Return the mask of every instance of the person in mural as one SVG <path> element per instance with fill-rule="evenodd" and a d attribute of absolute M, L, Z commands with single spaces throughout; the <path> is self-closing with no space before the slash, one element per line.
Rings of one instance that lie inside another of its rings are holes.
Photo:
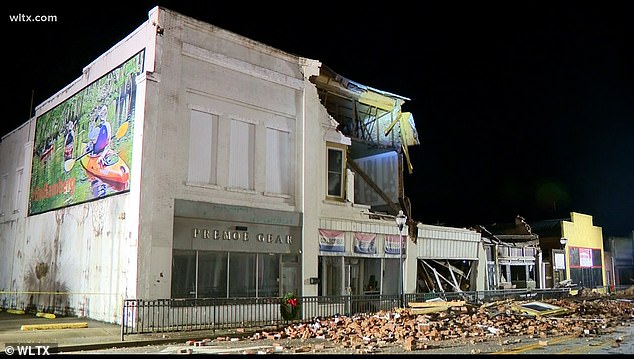
<path fill-rule="evenodd" d="M 72 119 L 70 119 L 67 124 L 67 133 L 65 138 L 64 159 L 65 160 L 67 160 L 73 158 L 74 143 L 75 137 L 74 127 L 74 123 Z"/>
<path fill-rule="evenodd" d="M 40 160 L 44 162 L 45 164 L 50 159 L 52 154 L 54 150 L 54 138 L 50 135 L 49 135 L 44 142 L 43 146 L 40 152 Z"/>
<path fill-rule="evenodd" d="M 99 156 L 98 163 L 103 166 L 107 165 L 105 161 L 107 157 L 106 156 L 111 152 L 110 145 L 112 131 L 110 123 L 106 119 L 108 109 L 106 105 L 102 105 L 95 116 L 94 126 L 90 129 L 89 136 L 89 142 L 90 140 L 88 151 L 90 156 Z"/>
<path fill-rule="evenodd" d="M 117 134 L 113 135 L 111 125 L 107 119 L 108 111 L 108 107 L 105 105 L 99 107 L 94 117 L 94 121 L 89 130 L 88 135 L 88 142 L 85 153 L 88 157 L 81 156 L 77 158 L 83 158 L 82 165 L 88 173 L 92 180 L 91 185 L 94 197 L 102 197 L 106 195 L 108 188 L 112 188 L 116 191 L 120 191 L 128 188 L 129 180 L 129 169 L 125 161 L 121 159 L 115 150 L 111 146 L 113 145 L 112 140 L 121 138 L 127 130 L 127 126 L 122 126 L 117 130 Z"/>

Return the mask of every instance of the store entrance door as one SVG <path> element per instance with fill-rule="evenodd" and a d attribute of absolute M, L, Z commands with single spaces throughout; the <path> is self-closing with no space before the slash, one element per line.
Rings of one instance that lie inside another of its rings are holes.
<path fill-rule="evenodd" d="M 283 296 L 287 293 L 291 292 L 297 295 L 303 295 L 300 291 L 300 268 L 299 263 L 296 256 L 283 256 L 282 260 L 281 275 L 281 295 Z"/>
<path fill-rule="evenodd" d="M 345 292 L 344 295 L 358 295 L 362 294 L 362 287 L 360 272 L 360 260 L 356 258 L 345 258 L 345 281 L 344 288 Z"/>

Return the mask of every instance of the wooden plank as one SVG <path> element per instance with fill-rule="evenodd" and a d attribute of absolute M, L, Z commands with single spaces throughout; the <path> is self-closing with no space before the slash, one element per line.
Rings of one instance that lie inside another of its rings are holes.
<path fill-rule="evenodd" d="M 413 308 L 409 309 L 410 314 L 416 315 L 419 314 L 426 314 L 446 311 L 450 308 L 447 306 L 438 306 L 438 307 L 418 308 Z"/>
<path fill-rule="evenodd" d="M 447 307 L 462 306 L 466 305 L 466 301 L 462 300 L 464 301 L 448 301 L 450 302 L 445 301 L 423 302 L 409 302 L 408 304 L 410 307 L 417 308 L 442 307 L 445 306 Z"/>

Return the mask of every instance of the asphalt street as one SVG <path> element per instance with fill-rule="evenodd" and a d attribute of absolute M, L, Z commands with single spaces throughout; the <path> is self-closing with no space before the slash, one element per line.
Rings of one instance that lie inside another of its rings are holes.
<path fill-rule="evenodd" d="M 37 354 L 38 349 L 41 353 L 86 354 L 177 354 L 183 353 L 202 354 L 370 354 L 360 352 L 358 348 L 344 348 L 325 339 L 283 339 L 279 340 L 251 339 L 248 333 L 200 331 L 162 334 L 148 334 L 127 336 L 121 342 L 121 328 L 117 325 L 79 318 L 59 318 L 51 319 L 37 316 L 33 314 L 15 314 L 2 311 L 0 315 L 0 353 L 9 354 Z M 607 334 L 582 336 L 558 336 L 543 338 L 533 338 L 525 336 L 511 337 L 492 337 L 483 342 L 470 343 L 447 341 L 430 343 L 425 350 L 406 351 L 399 343 L 391 343 L 377 347 L 372 354 L 560 354 L 634 354 L 634 322 L 627 322 L 620 326 L 606 330 Z M 205 345 L 192 345 L 186 341 L 202 341 L 204 338 L 208 341 Z"/>

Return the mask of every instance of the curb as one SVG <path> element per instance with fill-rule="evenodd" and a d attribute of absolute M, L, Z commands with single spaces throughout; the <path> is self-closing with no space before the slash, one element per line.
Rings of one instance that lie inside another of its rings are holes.
<path fill-rule="evenodd" d="M 80 351 L 93 350 L 106 349 L 119 348 L 136 347 L 150 345 L 166 344 L 178 341 L 178 339 L 158 339 L 156 340 L 149 340 L 127 341 L 106 342 L 96 343 L 78 344 L 60 345 L 56 348 L 51 348 L 50 352 L 53 353 L 76 352 Z"/>
<path fill-rule="evenodd" d="M 84 328 L 88 328 L 88 322 L 78 322 L 76 323 L 64 323 L 42 324 L 32 324 L 22 325 L 20 330 L 24 331 L 31 330 L 35 330 L 58 329 L 63 329 Z"/>
<path fill-rule="evenodd" d="M 225 336 L 238 337 L 243 338 L 253 334 L 246 331 L 243 333 L 238 332 L 218 333 L 208 333 L 208 335 L 203 335 L 199 333 L 201 335 L 187 335 L 188 332 L 179 332 L 176 336 L 169 338 L 134 339 L 132 340 L 116 341 L 95 343 L 77 344 L 60 345 L 56 348 L 51 348 L 50 352 L 53 353 L 76 352 L 80 351 L 119 348 L 136 347 L 149 345 L 153 345 L 185 343 L 190 340 L 197 341 L 201 341 L 207 339 L 214 339 L 218 337 Z M 172 336 L 176 332 L 171 332 Z M 164 333 L 167 335 L 171 333 Z"/>
<path fill-rule="evenodd" d="M 215 337 L 213 336 L 192 337 L 188 336 L 184 338 L 166 338 L 156 339 L 120 341 L 112 342 L 91 343 L 83 344 L 77 344 L 61 345 L 56 349 L 51 350 L 51 353 L 56 352 L 60 353 L 65 352 L 73 352 L 87 350 L 94 350 L 114 348 L 119 348 L 136 347 L 150 345 L 155 345 L 175 343 L 184 342 L 188 340 L 194 340 L 198 341 Z"/>

